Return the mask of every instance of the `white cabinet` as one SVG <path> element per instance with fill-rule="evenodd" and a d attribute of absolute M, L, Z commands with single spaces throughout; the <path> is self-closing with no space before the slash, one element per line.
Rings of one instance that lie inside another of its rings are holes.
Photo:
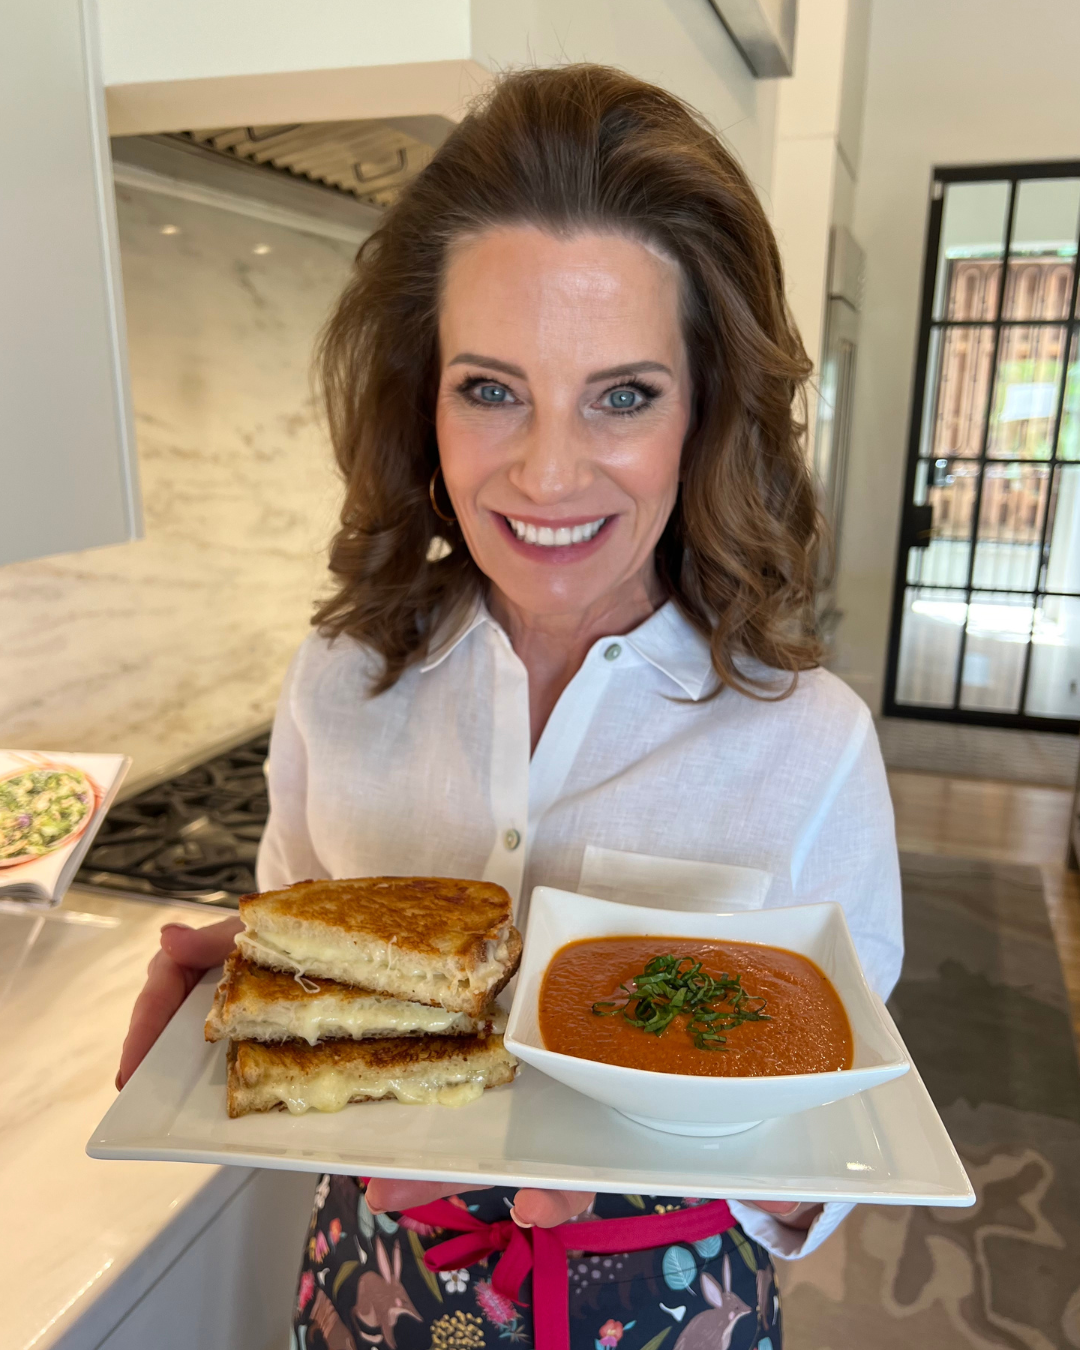
<path fill-rule="evenodd" d="M 3 129 L 3 182 L 0 188 L 0 563 L 127 540 L 136 536 L 140 527 L 134 441 L 126 375 L 122 296 L 104 104 L 96 69 L 96 27 L 89 0 L 20 0 L 0 6 L 0 125 Z"/>
<path fill-rule="evenodd" d="M 81 1343 L 77 1326 L 63 1342 L 64 1350 L 244 1350 L 289 1350 L 291 1321 L 302 1254 L 316 1179 L 313 1175 L 266 1170 L 256 1172 L 204 1229 L 194 1236 L 184 1252 L 150 1288 L 102 1342 L 95 1338 Z"/>

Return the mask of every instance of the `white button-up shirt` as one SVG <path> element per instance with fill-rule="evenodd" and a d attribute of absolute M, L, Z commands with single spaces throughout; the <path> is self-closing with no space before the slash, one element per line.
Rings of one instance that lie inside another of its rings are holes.
<path fill-rule="evenodd" d="M 514 896 L 519 927 L 525 923 L 527 896 L 538 883 L 610 898 L 700 909 L 774 907 L 828 900 L 841 903 L 870 984 L 886 998 L 899 976 L 902 954 L 900 884 L 891 802 L 869 710 L 846 685 L 823 669 L 802 673 L 791 697 L 767 702 L 725 688 L 716 698 L 708 645 L 669 601 L 632 633 L 598 639 L 560 697 L 531 756 L 527 672 L 502 629 L 481 604 L 466 623 L 380 697 L 369 696 L 377 660 L 353 639 L 309 636 L 293 661 L 279 702 L 269 757 L 270 815 L 258 858 L 258 885 L 269 890 L 305 878 L 377 875 L 443 875 L 497 881 Z M 834 1229 L 851 1206 L 829 1203 L 808 1234 L 786 1228 L 756 1209 L 732 1202 L 744 1229 L 779 1256 L 805 1255 Z"/>

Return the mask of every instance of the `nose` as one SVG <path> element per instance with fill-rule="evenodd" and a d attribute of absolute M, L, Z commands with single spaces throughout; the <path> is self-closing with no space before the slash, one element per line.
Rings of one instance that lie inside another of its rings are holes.
<path fill-rule="evenodd" d="M 548 505 L 569 499 L 583 491 L 592 483 L 595 473 L 589 453 L 587 435 L 573 407 L 557 408 L 535 408 L 517 446 L 518 453 L 509 471 L 509 478 L 515 488 L 536 505 Z"/>

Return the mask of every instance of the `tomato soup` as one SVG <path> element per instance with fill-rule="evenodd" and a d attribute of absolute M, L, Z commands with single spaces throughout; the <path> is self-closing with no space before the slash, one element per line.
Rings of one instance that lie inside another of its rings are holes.
<path fill-rule="evenodd" d="M 759 944 L 664 937 L 619 936 L 576 941 L 561 948 L 550 961 L 541 987 L 538 1022 L 545 1047 L 558 1053 L 650 1071 L 711 1076 L 761 1076 L 833 1071 L 852 1067 L 853 1038 L 844 1006 L 828 978 L 811 959 L 784 949 Z M 677 991 L 680 978 L 701 998 L 701 990 L 717 988 L 708 978 L 720 983 L 721 993 L 698 1005 L 697 1014 L 681 1011 Z M 642 1006 L 643 989 L 676 990 L 676 997 L 658 995 Z M 628 1017 L 666 1023 L 658 1033 L 633 1024 Z M 647 969 L 675 972 L 675 984 L 664 974 L 645 979 Z M 696 962 L 701 972 L 688 981 Z"/>

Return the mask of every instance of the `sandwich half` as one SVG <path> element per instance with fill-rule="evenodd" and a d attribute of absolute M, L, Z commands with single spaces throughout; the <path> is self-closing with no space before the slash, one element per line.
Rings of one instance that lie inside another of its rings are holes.
<path fill-rule="evenodd" d="M 479 1098 L 485 1089 L 512 1082 L 518 1062 L 504 1048 L 501 1035 L 485 1037 L 429 1037 L 370 1040 L 331 1040 L 312 1046 L 298 1040 L 273 1045 L 254 1041 L 231 1042 L 228 1051 L 227 1101 L 229 1117 L 284 1108 L 297 1115 L 309 1110 L 338 1111 L 348 1103 L 394 1098 L 406 1104 L 464 1105 Z"/>
<path fill-rule="evenodd" d="M 321 1039 L 347 1038 L 358 1039 L 427 1035 L 462 1036 L 486 1035 L 504 1030 L 506 1015 L 496 1004 L 489 1004 L 479 1017 L 395 998 L 326 979 L 315 980 L 257 966 L 234 950 L 228 957 L 204 1031 L 208 1042 L 223 1039 L 276 1042 L 298 1038 L 313 1045 Z"/>
<path fill-rule="evenodd" d="M 512 976 L 520 960 L 521 938 L 511 921 L 511 900 L 504 888 L 489 883 L 430 877 L 375 877 L 350 880 L 305 881 L 280 890 L 241 897 L 238 909 L 247 929 L 236 938 L 242 955 L 263 967 L 338 981 L 409 1002 L 423 1003 L 480 1018 L 486 1006 Z"/>

